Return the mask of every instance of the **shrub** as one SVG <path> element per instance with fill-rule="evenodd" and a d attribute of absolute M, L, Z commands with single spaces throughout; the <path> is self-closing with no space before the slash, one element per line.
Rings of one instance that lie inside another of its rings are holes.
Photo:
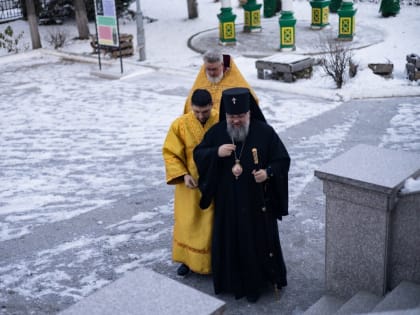
<path fill-rule="evenodd" d="M 52 31 L 49 32 L 45 39 L 50 45 L 54 47 L 54 49 L 59 49 L 57 48 L 63 47 L 68 37 L 68 36 L 67 32 L 61 29 L 57 28 Z"/>
<path fill-rule="evenodd" d="M 4 31 L 5 32 L 0 32 L 0 48 L 6 49 L 8 54 L 9 53 L 17 53 L 22 50 L 26 50 L 27 49 L 27 45 L 22 45 L 21 38 L 22 40 L 23 35 L 23 31 L 16 36 L 14 36 L 14 32 L 11 26 L 9 24 Z"/>
<path fill-rule="evenodd" d="M 324 52 L 320 59 L 320 64 L 325 73 L 329 76 L 333 78 L 334 82 L 336 83 L 336 87 L 340 89 L 345 82 L 348 72 L 346 71 L 349 66 L 352 59 L 353 54 L 351 48 L 343 42 L 331 37 L 328 37 L 321 41 L 321 45 Z M 357 66 L 356 69 L 357 72 Z"/>

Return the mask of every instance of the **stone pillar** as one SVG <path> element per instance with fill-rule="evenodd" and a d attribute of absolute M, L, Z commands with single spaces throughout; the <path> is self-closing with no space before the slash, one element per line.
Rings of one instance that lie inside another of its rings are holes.
<path fill-rule="evenodd" d="M 391 217 L 396 208 L 399 191 L 407 178 L 420 175 L 420 155 L 406 152 L 400 152 L 364 145 L 359 145 L 324 165 L 320 169 L 315 171 L 315 175 L 323 181 L 323 190 L 326 196 L 326 214 L 325 218 L 326 246 L 325 270 L 326 274 L 326 289 L 333 294 L 347 298 L 362 290 L 368 291 L 381 296 L 386 292 L 388 281 L 389 252 L 390 246 Z"/>
<path fill-rule="evenodd" d="M 279 19 L 280 35 L 280 51 L 293 51 L 296 49 L 295 42 L 295 28 L 296 20 L 293 14 L 293 4 L 292 0 L 284 0 L 282 3 L 282 8 L 281 15 Z"/>
<path fill-rule="evenodd" d="M 222 0 L 221 5 L 221 13 L 217 15 L 219 22 L 219 44 L 224 45 L 236 45 L 236 36 L 235 23 L 236 15 L 232 13 L 231 0 Z"/>
<path fill-rule="evenodd" d="M 314 29 L 321 29 L 328 25 L 329 25 L 329 8 L 330 0 L 312 0 L 314 1 L 310 1 L 312 17 L 311 20 L 311 28 Z"/>
<path fill-rule="evenodd" d="M 353 2 L 348 0 L 342 2 L 340 9 L 337 11 L 339 16 L 339 27 L 338 40 L 344 40 L 351 41 L 355 34 L 355 15 L 357 10 L 353 6 Z"/>
<path fill-rule="evenodd" d="M 416 283 L 420 283 L 420 191 L 414 191 L 409 193 L 400 195 L 396 209 L 391 214 L 391 239 L 390 246 L 389 273 L 388 289 L 392 290 L 402 281 L 410 281 Z"/>
<path fill-rule="evenodd" d="M 246 4 L 243 5 L 244 13 L 244 32 L 257 32 L 262 30 L 261 26 L 261 22 L 260 9 L 262 5 L 263 4 L 258 4 L 257 5 L 256 0 L 248 0 Z"/>

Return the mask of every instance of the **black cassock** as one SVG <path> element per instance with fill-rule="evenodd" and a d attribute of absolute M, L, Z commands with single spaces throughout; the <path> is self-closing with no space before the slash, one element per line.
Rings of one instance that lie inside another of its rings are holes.
<path fill-rule="evenodd" d="M 199 187 L 202 193 L 200 207 L 206 209 L 213 199 L 215 203 L 215 209 L 212 242 L 212 273 L 215 293 L 230 292 L 234 294 L 236 298 L 259 295 L 268 282 L 280 288 L 287 285 L 285 265 L 282 254 L 279 237 L 277 220 L 288 214 L 288 172 L 290 164 L 290 159 L 287 150 L 272 127 L 260 120 L 251 120 L 248 136 L 243 143 L 236 143 L 236 156 L 240 158 L 240 163 L 243 168 L 243 173 L 236 179 L 232 172 L 232 168 L 235 163 L 234 153 L 228 157 L 219 158 L 217 152 L 220 145 L 233 142 L 227 133 L 226 121 L 221 121 L 209 130 L 194 151 L 194 159 L 199 172 Z M 254 163 L 252 152 L 253 147 L 257 149 L 259 160 L 259 168 L 265 169 L 270 165 L 273 176 L 262 184 L 256 183 L 251 171 L 257 168 Z"/>

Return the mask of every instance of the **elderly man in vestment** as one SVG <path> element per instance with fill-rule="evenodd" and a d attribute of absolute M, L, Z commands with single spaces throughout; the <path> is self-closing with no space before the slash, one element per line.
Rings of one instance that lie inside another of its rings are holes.
<path fill-rule="evenodd" d="M 223 54 L 215 50 L 208 50 L 203 56 L 203 64 L 196 78 L 192 88 L 190 94 L 187 98 L 184 108 L 184 113 L 188 113 L 191 109 L 191 96 L 194 90 L 198 89 L 205 89 L 211 93 L 215 111 L 219 111 L 219 108 L 222 92 L 226 89 L 237 87 L 247 87 L 251 92 L 258 104 L 258 99 L 255 93 L 250 86 L 241 73 L 239 69 L 230 55 Z"/>
<path fill-rule="evenodd" d="M 274 129 L 266 123 L 263 115 L 248 88 L 235 88 L 224 91 L 220 108 L 220 121 L 207 132 L 202 141 L 194 150 L 194 157 L 199 173 L 199 187 L 202 193 L 200 205 L 203 210 L 215 201 L 212 246 L 212 274 L 215 293 L 230 292 L 237 298 L 246 297 L 249 302 L 256 302 L 266 286 L 271 283 L 276 290 L 287 285 L 286 270 L 281 248 L 277 221 L 288 214 L 288 174 L 290 163 L 288 152 Z"/>
<path fill-rule="evenodd" d="M 178 275 L 185 276 L 191 270 L 197 273 L 204 274 L 211 273 L 210 253 L 213 216 L 213 205 L 209 203 L 204 212 L 199 208 L 199 201 L 201 196 L 198 186 L 198 173 L 193 158 L 193 149 L 199 144 L 207 130 L 218 121 L 218 112 L 212 109 L 212 101 L 210 93 L 203 89 L 196 89 L 192 95 L 192 110 L 178 118 L 172 123 L 166 137 L 163 147 L 163 155 L 165 164 L 167 184 L 175 185 L 173 242 L 172 257 L 174 261 L 181 263 L 177 271 Z"/>

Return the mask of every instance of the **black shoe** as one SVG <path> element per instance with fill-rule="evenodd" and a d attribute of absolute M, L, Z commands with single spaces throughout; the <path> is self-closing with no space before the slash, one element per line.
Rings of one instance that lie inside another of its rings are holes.
<path fill-rule="evenodd" d="M 184 276 L 188 274 L 190 270 L 190 269 L 187 265 L 183 264 L 182 264 L 178 267 L 177 272 L 177 274 L 180 276 Z"/>

